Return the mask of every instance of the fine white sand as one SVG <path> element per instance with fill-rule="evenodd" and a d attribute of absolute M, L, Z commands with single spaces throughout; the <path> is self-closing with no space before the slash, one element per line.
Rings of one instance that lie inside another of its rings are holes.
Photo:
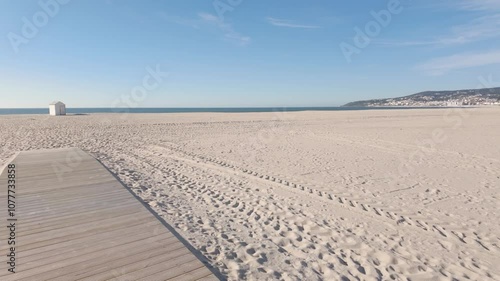
<path fill-rule="evenodd" d="M 330 112 L 142 114 L 102 114 L 56 117 L 30 115 L 16 116 L 0 116 L 0 167 L 18 150 L 66 147 L 80 147 L 100 160 L 169 223 L 229 279 L 266 280 L 500 280 L 500 108 L 481 109 L 391 110 Z"/>

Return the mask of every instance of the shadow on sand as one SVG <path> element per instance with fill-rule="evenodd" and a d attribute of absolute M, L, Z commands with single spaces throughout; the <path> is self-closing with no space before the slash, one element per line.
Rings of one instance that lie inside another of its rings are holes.
<path fill-rule="evenodd" d="M 223 281 L 227 280 L 218 269 L 213 267 L 208 263 L 208 259 L 199 251 L 196 249 L 186 240 L 171 226 L 160 216 L 146 203 L 136 194 L 123 182 L 120 179 L 117 175 L 110 171 L 108 167 L 102 163 L 99 159 L 96 158 L 97 161 L 119 182 L 150 212 L 173 234 L 176 238 L 204 264 L 219 280 Z"/>

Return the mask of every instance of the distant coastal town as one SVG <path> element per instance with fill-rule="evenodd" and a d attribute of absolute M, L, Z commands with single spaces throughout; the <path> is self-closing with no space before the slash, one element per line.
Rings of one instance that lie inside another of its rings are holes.
<path fill-rule="evenodd" d="M 500 105 L 500 88 L 490 88 L 486 89 L 470 90 L 446 91 L 433 91 L 423 92 L 403 97 L 394 98 L 378 99 L 352 102 L 344 105 L 350 107 L 389 107 L 393 106 L 408 107 L 440 107 L 469 106 Z"/>

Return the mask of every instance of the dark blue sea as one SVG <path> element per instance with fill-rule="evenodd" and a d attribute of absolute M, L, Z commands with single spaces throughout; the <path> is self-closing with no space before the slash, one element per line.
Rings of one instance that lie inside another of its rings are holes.
<path fill-rule="evenodd" d="M 194 113 L 207 112 L 228 113 L 261 112 L 284 112 L 307 111 L 342 111 L 365 110 L 375 110 L 388 109 L 392 110 L 399 109 L 421 109 L 424 107 L 258 107 L 254 108 L 67 108 L 67 114 L 81 114 L 104 113 Z M 48 114 L 49 112 L 48 108 L 21 108 L 1 109 L 0 107 L 0 115 L 27 114 Z"/>

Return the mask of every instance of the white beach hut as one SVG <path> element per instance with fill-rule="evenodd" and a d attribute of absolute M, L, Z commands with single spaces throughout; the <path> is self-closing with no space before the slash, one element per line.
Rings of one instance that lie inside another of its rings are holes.
<path fill-rule="evenodd" d="M 49 114 L 53 116 L 66 115 L 66 109 L 65 104 L 59 101 L 54 101 L 56 102 L 52 102 L 49 106 Z"/>

